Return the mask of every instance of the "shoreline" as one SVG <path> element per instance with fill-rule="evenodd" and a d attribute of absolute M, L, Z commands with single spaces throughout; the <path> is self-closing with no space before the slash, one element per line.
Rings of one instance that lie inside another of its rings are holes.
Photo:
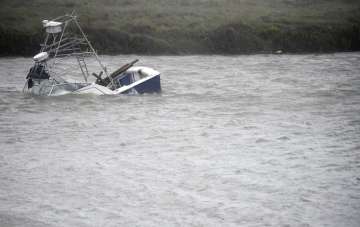
<path fill-rule="evenodd" d="M 267 28 L 258 28 L 240 23 L 222 26 L 214 30 L 201 35 L 190 35 L 183 33 L 176 40 L 172 37 L 160 36 L 163 34 L 152 33 L 152 35 L 105 29 L 86 28 L 84 29 L 95 49 L 101 54 L 111 55 L 126 54 L 155 55 L 232 55 L 255 54 L 272 54 L 278 51 L 284 53 L 297 54 L 347 52 L 360 51 L 360 22 L 335 27 L 328 25 L 300 25 L 287 27 L 283 26 L 278 26 L 269 31 Z M 42 38 L 41 30 L 23 31 L 0 27 L 0 56 L 30 56 L 39 51 Z"/>
<path fill-rule="evenodd" d="M 325 52 L 300 52 L 302 53 L 285 52 L 280 54 L 272 53 L 255 53 L 233 54 L 195 54 L 197 53 L 189 54 L 139 54 L 135 53 L 125 54 L 120 53 L 116 54 L 99 54 L 100 58 L 102 56 L 111 56 L 109 57 L 118 56 L 139 56 L 152 57 L 150 56 L 157 57 L 181 57 L 202 56 L 220 56 L 227 57 L 248 56 L 252 56 L 261 55 L 268 56 L 266 55 L 277 56 L 306 55 L 324 55 L 345 54 L 353 54 L 360 53 L 359 49 L 356 51 L 347 51 Z M 5 58 L 9 59 L 14 58 L 31 58 L 38 53 L 34 53 L 34 55 L 0 55 L 0 59 Z"/>
<path fill-rule="evenodd" d="M 76 10 L 81 25 L 95 49 L 101 54 L 180 55 L 190 55 L 197 54 L 206 55 L 213 54 L 228 55 L 270 53 L 280 50 L 285 53 L 301 54 L 306 53 L 325 53 L 349 51 L 360 51 L 360 2 L 353 0 L 337 0 L 329 1 L 321 0 L 314 2 L 307 1 L 271 0 L 265 2 L 260 0 L 246 0 L 242 1 L 226 0 L 221 1 L 209 0 L 194 1 L 155 0 L 150 2 L 142 0 L 127 0 L 90 2 L 83 0 L 76 2 L 64 2 L 60 0 L 54 0 L 52 4 L 43 4 L 38 0 L 21 3 L 9 0 L 5 0 L 4 7 L 0 9 L 0 56 L 7 56 L 16 55 L 31 56 L 37 53 L 44 38 L 41 20 L 52 18 Z"/>

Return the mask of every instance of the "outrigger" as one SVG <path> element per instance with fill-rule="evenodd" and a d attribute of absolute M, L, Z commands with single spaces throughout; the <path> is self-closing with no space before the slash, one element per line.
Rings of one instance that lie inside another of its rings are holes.
<path fill-rule="evenodd" d="M 40 52 L 33 57 L 34 65 L 30 70 L 27 76 L 23 92 L 43 96 L 56 96 L 66 94 L 83 94 L 87 93 L 100 95 L 129 94 L 156 93 L 161 92 L 160 73 L 152 68 L 140 66 L 136 67 L 133 65 L 138 61 L 137 59 L 123 66 L 111 73 L 108 73 L 107 68 L 104 66 L 92 45 L 77 20 L 77 16 L 73 13 L 59 17 L 52 20 L 44 20 L 42 21 L 46 36 L 43 44 L 40 45 Z M 62 76 L 76 76 L 81 74 L 84 80 L 81 82 L 66 80 Z M 88 82 L 90 74 L 96 78 L 95 82 Z M 94 72 L 89 74 L 96 64 L 99 74 Z M 91 58 L 94 59 L 91 64 L 87 63 Z M 71 66 L 78 68 L 74 70 Z"/>

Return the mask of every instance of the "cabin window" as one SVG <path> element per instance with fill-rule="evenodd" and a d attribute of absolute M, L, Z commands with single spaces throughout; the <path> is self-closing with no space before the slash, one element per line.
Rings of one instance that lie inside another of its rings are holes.
<path fill-rule="evenodd" d="M 142 78 L 138 73 L 134 73 L 133 75 L 134 81 L 140 80 Z"/>
<path fill-rule="evenodd" d="M 128 85 L 129 85 L 134 82 L 134 78 L 133 73 L 126 73 L 119 77 L 118 82 L 119 82 L 121 86 Z"/>

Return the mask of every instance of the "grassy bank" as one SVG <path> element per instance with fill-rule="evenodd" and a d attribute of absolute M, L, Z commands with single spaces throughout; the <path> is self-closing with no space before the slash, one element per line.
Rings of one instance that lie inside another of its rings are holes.
<path fill-rule="evenodd" d="M 58 16 L 75 9 L 85 30 L 96 48 L 102 53 L 114 54 L 118 53 L 159 54 L 234 54 L 264 52 L 272 52 L 280 49 L 286 52 L 298 53 L 307 52 L 360 51 L 360 2 L 356 0 L 209 0 L 87 0 L 72 1 L 68 0 L 55 0 L 51 1 L 35 0 L 0 0 L 0 55 L 31 55 L 38 50 L 38 43 L 42 40 L 41 25 L 41 20 Z"/>

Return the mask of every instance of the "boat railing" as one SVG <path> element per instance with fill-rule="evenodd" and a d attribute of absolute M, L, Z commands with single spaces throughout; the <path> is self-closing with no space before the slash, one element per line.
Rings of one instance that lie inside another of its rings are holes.
<path fill-rule="evenodd" d="M 85 39 L 81 38 L 76 38 L 66 37 L 54 43 L 49 45 L 43 44 L 41 44 L 41 47 L 43 47 L 43 51 L 45 51 L 49 53 L 54 52 L 58 49 L 72 48 L 81 45 L 85 45 L 87 44 Z"/>
<path fill-rule="evenodd" d="M 92 52 L 80 52 L 76 53 L 62 54 L 58 54 L 57 56 L 58 58 L 67 57 L 75 56 L 76 58 L 76 56 L 83 57 L 87 57 L 92 56 L 95 54 Z"/>
<path fill-rule="evenodd" d="M 86 63 L 84 57 L 94 57 L 101 69 L 107 77 L 110 84 L 114 85 L 113 79 L 107 71 L 106 67 L 104 66 L 92 45 L 80 25 L 77 19 L 77 15 L 73 12 L 70 14 L 66 14 L 62 16 L 49 20 L 44 20 L 43 25 L 45 29 L 47 34 L 43 44 L 41 44 L 41 52 L 46 52 L 49 56 L 52 61 L 49 65 L 49 70 L 51 74 L 55 73 L 57 63 L 59 58 L 76 57 L 80 68 L 84 78 L 86 82 L 89 75 Z"/>

